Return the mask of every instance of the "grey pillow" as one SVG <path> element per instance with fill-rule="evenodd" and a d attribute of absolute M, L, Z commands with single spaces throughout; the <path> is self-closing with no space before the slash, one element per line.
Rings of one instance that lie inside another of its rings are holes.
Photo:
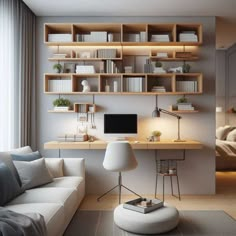
<path fill-rule="evenodd" d="M 0 206 L 2 206 L 11 200 L 22 192 L 20 187 L 15 177 L 12 173 L 8 166 L 5 163 L 1 162 L 0 163 Z"/>
<path fill-rule="evenodd" d="M 11 154 L 12 158 L 12 160 L 17 161 L 32 161 L 42 158 L 41 153 L 40 155 L 39 151 L 35 151 L 37 152 L 34 152 L 26 154 Z"/>
<path fill-rule="evenodd" d="M 28 146 L 24 146 L 26 147 L 23 147 L 11 150 L 12 151 L 4 152 L 0 152 L 0 161 L 1 161 L 7 165 L 13 174 L 16 178 L 19 184 L 20 186 L 21 184 L 20 179 L 16 169 L 13 163 L 11 155 L 11 154 L 15 153 L 13 154 L 28 153 L 32 153 L 32 149 Z"/>
<path fill-rule="evenodd" d="M 20 177 L 22 183 L 22 187 L 24 190 L 33 188 L 47 183 L 52 182 L 52 178 L 46 166 L 44 157 L 40 159 L 29 162 L 21 161 L 13 161 L 16 168 Z"/>

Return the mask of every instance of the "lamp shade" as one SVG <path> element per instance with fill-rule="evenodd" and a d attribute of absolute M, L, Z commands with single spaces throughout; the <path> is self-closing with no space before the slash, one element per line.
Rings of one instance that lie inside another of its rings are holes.
<path fill-rule="evenodd" d="M 107 146 L 103 163 L 103 167 L 109 171 L 120 172 L 128 171 L 136 168 L 137 166 L 137 162 L 132 149 L 131 145 L 127 142 L 109 142 Z"/>

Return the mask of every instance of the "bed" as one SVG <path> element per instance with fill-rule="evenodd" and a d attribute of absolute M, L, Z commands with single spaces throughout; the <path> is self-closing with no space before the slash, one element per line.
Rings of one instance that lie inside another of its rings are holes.
<path fill-rule="evenodd" d="M 227 171 L 232 170 L 236 171 L 236 127 L 232 126 L 223 126 L 225 127 L 220 127 L 216 129 L 216 171 L 229 170 Z"/>

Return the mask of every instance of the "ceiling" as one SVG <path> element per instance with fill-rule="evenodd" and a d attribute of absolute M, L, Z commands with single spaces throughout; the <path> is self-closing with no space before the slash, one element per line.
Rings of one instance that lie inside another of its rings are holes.
<path fill-rule="evenodd" d="M 144 0 L 75 0 L 23 0 L 37 16 L 217 16 L 226 17 L 230 19 L 236 19 L 235 8 L 236 10 L 236 0 Z"/>

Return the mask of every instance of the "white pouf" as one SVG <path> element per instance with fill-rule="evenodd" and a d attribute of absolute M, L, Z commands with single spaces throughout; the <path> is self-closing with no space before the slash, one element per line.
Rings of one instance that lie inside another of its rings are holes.
<path fill-rule="evenodd" d="M 165 206 L 149 213 L 145 214 L 123 208 L 123 204 L 122 204 L 115 208 L 114 213 L 114 221 L 117 226 L 126 231 L 139 234 L 157 234 L 167 232 L 173 229 L 178 225 L 179 221 L 179 212 L 175 207 Z"/>

